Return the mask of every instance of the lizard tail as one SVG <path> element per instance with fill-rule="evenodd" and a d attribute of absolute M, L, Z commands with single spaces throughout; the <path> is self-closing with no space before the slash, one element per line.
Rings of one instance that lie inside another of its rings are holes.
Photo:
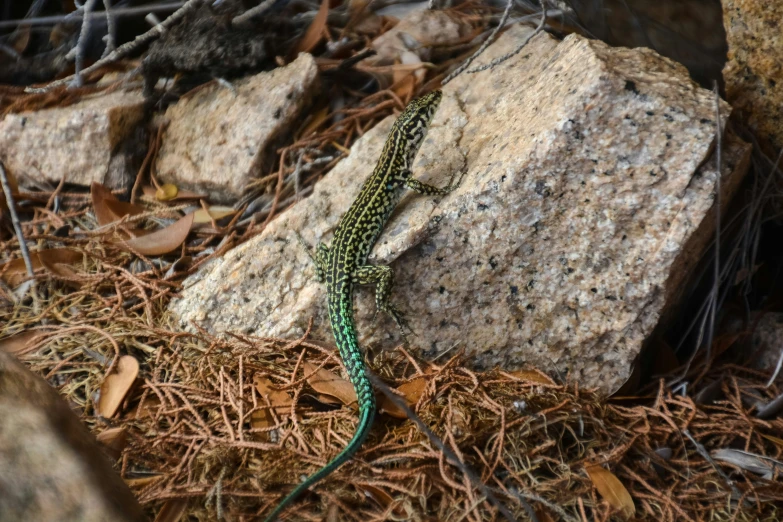
<path fill-rule="evenodd" d="M 287 506 L 293 502 L 309 488 L 334 471 L 351 458 L 358 450 L 366 438 L 372 426 L 375 414 L 375 406 L 374 402 L 368 402 L 360 400 L 359 422 L 355 434 L 344 449 L 331 461 L 317 472 L 310 476 L 283 499 L 269 516 L 268 515 L 264 522 L 274 522 L 278 516 Z M 363 374 L 360 376 L 366 381 L 366 386 L 370 387 L 369 379 Z"/>

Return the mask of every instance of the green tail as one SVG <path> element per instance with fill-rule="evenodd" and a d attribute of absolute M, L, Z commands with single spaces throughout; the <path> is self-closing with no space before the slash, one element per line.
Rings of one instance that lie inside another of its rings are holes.
<path fill-rule="evenodd" d="M 299 485 L 288 495 L 283 499 L 269 516 L 265 520 L 265 522 L 274 522 L 280 513 L 290 504 L 308 489 L 316 483 L 334 471 L 353 456 L 360 447 L 366 438 L 373 423 L 375 412 L 375 407 L 373 402 L 368 403 L 360 400 L 360 419 L 356 432 L 345 448 L 331 461 L 317 472 L 309 477 Z"/>

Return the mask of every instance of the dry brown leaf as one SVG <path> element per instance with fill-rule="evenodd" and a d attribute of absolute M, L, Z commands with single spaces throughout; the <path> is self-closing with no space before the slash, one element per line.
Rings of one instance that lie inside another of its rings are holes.
<path fill-rule="evenodd" d="M 412 98 L 415 91 L 416 85 L 415 77 L 411 74 L 407 74 L 398 81 L 395 81 L 391 88 L 395 93 L 404 103 L 408 103 Z"/>
<path fill-rule="evenodd" d="M 0 340 L 0 351 L 14 355 L 24 350 L 29 346 L 31 346 L 39 340 L 48 335 L 48 332 L 44 330 L 27 330 Z"/>
<path fill-rule="evenodd" d="M 172 251 L 180 247 L 185 240 L 193 224 L 195 214 L 191 213 L 183 217 L 173 224 L 161 229 L 147 235 L 120 242 L 119 245 L 123 246 L 129 250 L 150 256 L 161 255 Z"/>
<path fill-rule="evenodd" d="M 127 215 L 136 215 L 145 212 L 143 208 L 133 204 L 119 201 L 111 192 L 111 191 L 99 183 L 93 182 L 91 186 L 91 198 L 95 215 L 100 226 L 104 226 L 117 221 Z"/>
<path fill-rule="evenodd" d="M 318 45 L 323 37 L 327 22 L 329 7 L 329 0 L 322 0 L 319 10 L 302 38 L 297 45 L 295 54 L 304 52 L 309 53 Z"/>
<path fill-rule="evenodd" d="M 157 515 L 154 522 L 178 522 L 182 517 L 188 505 L 188 499 L 182 498 L 174 498 L 166 501 Z"/>
<path fill-rule="evenodd" d="M 597 464 L 585 466 L 585 470 L 601 496 L 615 509 L 621 512 L 626 519 L 632 517 L 635 513 L 635 506 L 629 492 L 616 476 L 610 471 Z"/>
<path fill-rule="evenodd" d="M 285 415 L 290 414 L 292 399 L 290 395 L 284 391 L 274 389 L 273 383 L 267 378 L 259 374 L 254 374 L 254 385 L 261 396 L 267 399 L 278 415 Z"/>
<path fill-rule="evenodd" d="M 547 385 L 555 385 L 555 382 L 545 374 L 537 370 L 517 370 L 508 372 L 507 373 L 512 376 L 523 381 Z"/>
<path fill-rule="evenodd" d="M 783 439 L 774 436 L 763 434 L 761 434 L 762 437 L 779 446 L 783 449 Z"/>
<path fill-rule="evenodd" d="M 139 363 L 133 356 L 125 355 L 120 358 L 115 372 L 107 376 L 101 386 L 101 391 L 97 409 L 99 414 L 106 418 L 110 418 L 114 416 L 128 392 L 132 387 L 139 372 Z"/>
<path fill-rule="evenodd" d="M 161 474 L 156 474 L 154 475 L 141 477 L 129 478 L 124 478 L 125 482 L 129 487 L 134 488 L 142 488 L 147 486 L 159 480 L 165 476 Z"/>
<path fill-rule="evenodd" d="M 315 395 L 316 399 L 323 404 L 339 406 L 343 402 L 331 396 L 318 393 L 320 394 Z"/>
<path fill-rule="evenodd" d="M 176 198 L 179 191 L 177 186 L 173 184 L 167 183 L 162 185 L 156 190 L 155 194 L 155 198 L 159 201 L 165 202 L 166 201 L 170 201 Z"/>
<path fill-rule="evenodd" d="M 114 459 L 119 459 L 124 449 L 127 445 L 128 439 L 127 431 L 121 427 L 116 427 L 112 428 L 109 428 L 100 433 L 96 437 L 97 441 L 103 445 L 109 455 Z"/>
<path fill-rule="evenodd" d="M 199 209 L 194 212 L 194 225 L 201 224 L 211 223 L 213 219 L 218 220 L 236 213 L 237 211 L 231 207 L 221 206 L 210 206 L 208 210 Z"/>
<path fill-rule="evenodd" d="M 63 275 L 65 269 L 58 265 L 71 265 L 83 262 L 83 253 L 74 250 L 63 248 L 54 248 L 30 253 L 30 259 L 34 270 L 44 268 L 58 275 Z M 13 288 L 25 281 L 28 277 L 26 267 L 23 259 L 19 258 L 0 265 L 0 273 L 3 273 L 2 278 L 7 285 Z M 70 270 L 68 274 L 74 274 Z"/>
<path fill-rule="evenodd" d="M 311 134 L 326 121 L 329 116 L 329 106 L 325 106 L 309 117 L 304 127 L 298 135 L 297 139 L 305 138 Z"/>
<path fill-rule="evenodd" d="M 32 26 L 29 24 L 20 24 L 15 31 L 11 34 L 9 43 L 17 53 L 22 54 L 26 50 L 30 40 L 32 30 Z"/>
<path fill-rule="evenodd" d="M 307 379 L 308 383 L 319 393 L 338 399 L 343 405 L 351 405 L 354 409 L 358 409 L 357 397 L 352 384 L 346 380 L 325 369 L 321 368 Z M 316 371 L 317 367 L 308 362 L 304 362 L 304 371 L 309 375 Z"/>
<path fill-rule="evenodd" d="M 423 394 L 427 385 L 427 381 L 423 376 L 401 385 L 396 389 L 402 396 L 409 407 L 414 406 L 419 400 Z M 393 417 L 401 419 L 407 418 L 406 413 L 387 397 L 385 395 L 380 406 L 381 411 Z"/>
<path fill-rule="evenodd" d="M 156 395 L 152 395 L 145 398 L 142 408 L 139 410 L 135 407 L 129 411 L 128 411 L 121 417 L 125 420 L 152 418 L 159 409 L 161 405 L 160 399 Z M 138 411 L 138 417 L 136 416 Z"/>
<path fill-rule="evenodd" d="M 184 189 L 177 188 L 177 195 L 170 201 L 178 201 L 198 199 L 207 199 L 207 194 L 198 193 Z M 158 191 L 159 190 L 152 186 L 147 185 L 142 187 L 142 193 L 147 197 L 153 199 L 157 199 L 156 196 Z"/>
<path fill-rule="evenodd" d="M 369 484 L 358 484 L 357 487 L 363 494 L 373 500 L 383 509 L 388 508 L 394 501 L 393 497 L 388 493 L 382 489 Z"/>

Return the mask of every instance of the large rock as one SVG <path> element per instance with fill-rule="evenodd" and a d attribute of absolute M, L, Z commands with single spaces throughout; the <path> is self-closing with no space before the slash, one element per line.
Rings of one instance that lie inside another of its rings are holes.
<path fill-rule="evenodd" d="M 108 94 L 102 93 L 90 96 L 75 104 L 56 108 L 9 114 L 0 123 L 0 157 L 7 167 L 21 181 L 27 178 L 40 182 L 58 183 L 64 178 L 66 182 L 86 186 L 97 182 L 113 188 L 127 187 L 132 180 L 131 165 L 125 165 L 127 156 L 132 156 L 124 145 L 135 138 L 134 133 L 144 116 L 144 99 L 139 91 L 124 92 L 118 91 Z"/>
<path fill-rule="evenodd" d="M 129 489 L 112 467 L 106 455 L 96 441 L 66 404 L 48 384 L 25 368 L 10 355 L 0 351 L 0 462 L 0 521 L 74 522 L 109 521 L 127 522 L 146 520 L 142 510 Z"/>
<path fill-rule="evenodd" d="M 716 130 L 713 94 L 691 83 L 684 68 L 645 49 L 617 49 L 573 35 L 561 42 L 541 33 L 520 53 L 489 72 L 460 76 L 444 88 L 445 97 L 413 169 L 418 178 L 444 186 L 452 175 L 464 175 L 461 187 L 441 201 L 408 193 L 382 235 L 371 259 L 375 263 L 393 263 L 397 283 L 392 298 L 406 310 L 416 335 L 409 340 L 420 357 L 435 358 L 455 348 L 466 352 L 475 366 L 515 368 L 526 362 L 611 393 L 629 376 L 632 362 L 666 305 L 666 298 L 687 276 L 687 270 L 674 270 L 701 253 L 683 250 L 711 212 L 717 173 L 710 159 Z M 325 312 L 325 289 L 315 281 L 313 268 L 291 232 L 299 229 L 309 243 L 326 240 L 376 162 L 391 123 L 391 117 L 359 139 L 348 156 L 315 189 L 312 196 L 274 221 L 263 233 L 187 281 L 181 298 L 170 307 L 185 329 L 195 322 L 208 329 L 290 337 L 300 335 L 310 316 L 315 318 L 313 336 L 330 339 Z M 374 322 L 373 292 L 361 290 L 356 303 L 360 342 L 368 348 L 392 348 L 399 340 L 397 329 L 387 317 Z M 515 48 L 530 29 L 514 26 L 478 60 L 482 64 Z M 732 188 L 747 148 L 733 140 L 723 184 Z M 730 109 L 722 102 L 723 122 Z"/>
<path fill-rule="evenodd" d="M 270 155 L 271 148 L 282 132 L 289 131 L 311 98 L 318 79 L 318 69 L 311 55 L 302 53 L 296 60 L 287 66 L 237 81 L 229 88 L 216 82 L 181 100 L 167 110 L 165 117 L 169 122 L 157 159 L 156 168 L 160 179 L 197 192 L 209 194 L 212 201 L 231 202 L 240 197 L 249 181 L 258 177 L 264 160 Z"/>
<path fill-rule="evenodd" d="M 783 3 L 758 0 L 723 0 L 723 17 L 729 47 L 727 63 L 723 71 L 726 87 L 727 98 L 754 132 L 762 145 L 774 156 L 777 150 L 783 148 L 783 32 L 780 27 L 783 16 Z"/>

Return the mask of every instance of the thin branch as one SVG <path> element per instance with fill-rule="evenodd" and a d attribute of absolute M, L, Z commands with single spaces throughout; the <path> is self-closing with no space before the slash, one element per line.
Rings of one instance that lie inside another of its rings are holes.
<path fill-rule="evenodd" d="M 51 25 L 67 21 L 78 20 L 82 19 L 85 15 L 79 11 L 75 11 L 66 15 L 57 15 L 0 21 L 0 29 L 14 28 L 23 23 L 26 25 Z M 120 8 L 116 8 L 112 10 L 112 17 L 129 16 L 143 14 L 150 12 L 155 12 L 174 11 L 183 6 L 184 2 L 180 1 L 154 5 Z M 89 18 L 101 18 L 108 15 L 103 11 L 95 11 L 89 14 Z"/>
<path fill-rule="evenodd" d="M 509 521 L 518 520 L 495 495 L 488 488 L 468 465 L 461 461 L 452 450 L 447 447 L 439 437 L 432 432 L 429 428 L 408 406 L 403 399 L 398 396 L 378 377 L 367 371 L 367 375 L 376 387 L 393 403 L 405 412 L 406 416 L 414 422 L 417 426 L 429 439 L 446 457 L 450 461 L 461 470 L 468 479 L 501 514 Z M 539 522 L 531 506 L 520 498 L 518 498 L 533 522 Z"/>
<path fill-rule="evenodd" d="M 103 66 L 127 55 L 135 51 L 141 46 L 146 44 L 157 38 L 171 26 L 179 21 L 190 11 L 196 8 L 204 0 L 188 0 L 182 7 L 168 17 L 160 24 L 143 34 L 138 36 L 132 41 L 122 45 L 116 49 L 107 56 L 97 61 L 92 65 L 83 70 L 81 74 L 88 74 L 93 72 Z M 33 93 L 43 93 L 70 82 L 74 79 L 72 75 L 64 78 L 54 81 L 41 88 L 26 88 L 24 92 Z"/>
<path fill-rule="evenodd" d="M 11 217 L 12 224 L 16 234 L 20 246 L 20 250 L 24 261 L 28 276 L 34 278 L 34 271 L 29 250 L 26 243 L 18 216 L 16 212 L 15 203 L 6 171 L 2 162 L 0 162 L 0 181 L 6 199 L 6 203 Z"/>
<path fill-rule="evenodd" d="M 486 48 L 494 42 L 499 32 L 504 26 L 514 2 L 513 0 L 508 0 L 508 1 L 502 16 L 497 26 L 490 35 L 474 54 L 469 57 L 466 61 L 451 73 L 442 81 L 442 85 L 445 85 L 468 68 L 472 62 L 486 50 Z"/>
<path fill-rule="evenodd" d="M 489 63 L 467 71 L 468 74 L 472 74 L 492 68 L 518 54 L 527 44 L 531 39 L 539 33 L 542 32 L 547 18 L 546 2 L 542 1 L 541 19 L 538 25 L 533 32 L 529 34 L 517 48 L 509 53 L 495 59 Z"/>
<path fill-rule="evenodd" d="M 116 48 L 116 25 L 114 15 L 111 9 L 111 0 L 103 0 L 105 10 L 107 27 L 107 34 L 105 37 L 106 46 L 102 55 L 101 58 L 104 58 Z"/>
<path fill-rule="evenodd" d="M 262 14 L 268 10 L 273 5 L 276 0 L 264 0 L 262 3 L 233 18 L 230 24 L 234 27 L 240 27 L 245 24 L 254 17 Z"/>
<path fill-rule="evenodd" d="M 742 498 L 742 495 L 734 483 L 724 472 L 711 457 L 704 446 L 697 441 L 695 439 L 686 428 L 682 432 L 691 442 L 695 447 L 697 452 L 711 465 L 724 481 L 731 490 L 732 494 L 736 496 L 737 499 Z"/>
<path fill-rule="evenodd" d="M 84 63 L 84 50 L 89 33 L 92 19 L 89 15 L 92 11 L 96 0 L 87 0 L 83 7 L 84 15 L 78 40 L 76 45 L 72 51 L 75 53 L 75 71 L 72 85 L 77 88 L 83 86 L 82 71 Z"/>

